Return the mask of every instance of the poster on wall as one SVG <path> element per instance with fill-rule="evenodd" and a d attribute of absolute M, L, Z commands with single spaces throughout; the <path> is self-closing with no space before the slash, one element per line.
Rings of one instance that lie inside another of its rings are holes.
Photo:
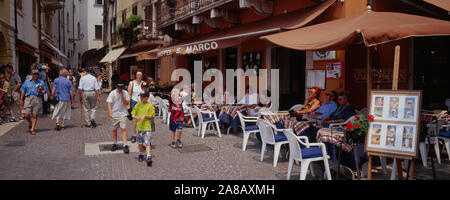
<path fill-rule="evenodd" d="M 325 60 L 331 60 L 336 59 L 336 51 L 313 51 L 313 59 L 314 61 Z"/>
<path fill-rule="evenodd" d="M 326 78 L 329 79 L 340 79 L 342 75 L 342 62 L 335 62 L 331 63 L 327 63 L 326 66 Z"/>
<path fill-rule="evenodd" d="M 259 52 L 255 52 L 243 53 L 242 56 L 242 62 L 243 70 L 246 71 L 249 69 L 253 69 L 256 70 L 256 75 L 260 74 L 259 73 L 259 69 L 262 69 L 262 55 L 263 55 L 262 51 L 257 51 Z"/>
<path fill-rule="evenodd" d="M 325 75 L 325 70 L 307 70 L 307 88 L 317 87 L 321 89 L 325 89 L 325 82 L 326 84 Z"/>
<path fill-rule="evenodd" d="M 389 154 L 390 155 L 408 157 L 416 157 L 419 132 L 420 105 L 421 93 L 420 91 L 397 91 L 375 90 L 371 92 L 370 114 L 374 116 L 374 120 L 370 125 L 366 140 L 366 152 Z"/>

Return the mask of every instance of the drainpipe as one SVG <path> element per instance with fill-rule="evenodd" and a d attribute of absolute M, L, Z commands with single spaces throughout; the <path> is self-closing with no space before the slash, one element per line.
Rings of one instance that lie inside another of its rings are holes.
<path fill-rule="evenodd" d="M 17 0 L 14 0 L 14 20 L 15 18 L 14 25 L 14 29 L 15 27 L 14 33 L 15 37 L 14 38 L 15 41 L 14 42 L 16 46 L 16 57 L 12 58 L 15 59 L 16 59 L 17 55 L 18 40 L 18 36 L 17 19 Z M 15 71 L 18 72 L 19 72 L 19 68 L 18 64 L 19 63 L 13 62 L 16 63 L 14 67 L 13 65 Z"/>
<path fill-rule="evenodd" d="M 41 23 L 42 25 L 41 19 L 42 15 L 41 14 L 41 0 L 37 0 L 38 12 L 38 45 L 39 53 L 40 55 L 41 47 L 41 35 L 42 37 L 41 32 Z M 36 62 L 39 63 L 41 62 L 40 58 L 41 56 L 39 55 Z"/>

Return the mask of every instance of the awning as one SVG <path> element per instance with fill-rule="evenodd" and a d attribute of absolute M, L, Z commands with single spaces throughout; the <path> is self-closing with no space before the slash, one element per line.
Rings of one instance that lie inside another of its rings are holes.
<path fill-rule="evenodd" d="M 58 60 L 54 58 L 51 59 L 52 64 L 54 64 L 60 67 L 64 65 Z"/>
<path fill-rule="evenodd" d="M 148 52 L 140 54 L 136 59 L 137 61 L 148 60 L 154 60 L 158 59 L 158 55 L 157 54 L 161 49 L 158 48 Z"/>
<path fill-rule="evenodd" d="M 362 14 L 357 16 L 340 19 L 299 29 L 261 37 L 277 45 L 298 50 L 333 50 L 344 49 L 352 44 L 363 43 L 368 47 L 374 46 L 380 44 L 411 37 L 422 36 L 435 36 L 450 35 L 450 22 L 421 16 L 391 12 L 377 12 L 369 10 Z"/>
<path fill-rule="evenodd" d="M 174 54 L 189 54 L 198 53 L 210 50 L 226 48 L 238 45 L 243 42 L 250 39 L 284 30 L 296 29 L 307 24 L 317 17 L 333 4 L 336 0 L 326 0 L 328 1 L 315 6 L 276 16 L 258 21 L 240 25 L 227 29 L 214 32 L 197 37 L 175 44 L 169 46 L 162 49 L 158 53 L 158 57 L 171 55 Z"/>
<path fill-rule="evenodd" d="M 67 60 L 68 60 L 68 57 L 60 50 L 52 44 L 46 39 L 43 36 L 42 40 L 44 43 L 46 45 L 56 52 L 62 57 Z"/>
<path fill-rule="evenodd" d="M 123 47 L 121 48 L 115 49 L 109 52 L 100 62 L 101 63 L 110 63 L 116 61 L 117 59 L 126 49 L 127 48 Z"/>
<path fill-rule="evenodd" d="M 154 49 L 159 46 L 160 46 L 161 42 L 157 41 L 155 41 L 141 40 L 134 44 L 130 47 L 126 49 L 120 57 L 120 59 L 130 58 L 131 57 L 135 57 L 139 56 L 139 55 Z"/>
<path fill-rule="evenodd" d="M 36 57 L 35 49 L 29 46 L 30 45 L 23 44 L 19 44 L 16 48 L 16 50 L 26 54 L 28 54 L 34 57 Z"/>
<path fill-rule="evenodd" d="M 450 0 L 423 0 L 426 2 L 434 5 L 443 9 L 447 11 L 450 11 Z"/>

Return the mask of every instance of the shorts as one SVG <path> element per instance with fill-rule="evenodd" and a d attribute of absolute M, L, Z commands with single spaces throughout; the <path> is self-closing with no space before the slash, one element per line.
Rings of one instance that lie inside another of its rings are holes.
<path fill-rule="evenodd" d="M 121 129 L 126 129 L 127 127 L 127 123 L 128 119 L 127 116 L 122 116 L 124 117 L 113 117 L 112 120 L 113 130 L 116 130 L 120 128 Z"/>
<path fill-rule="evenodd" d="M 8 95 L 4 95 L 3 97 L 2 95 L 2 104 L 5 108 L 9 110 L 11 107 L 12 102 L 12 98 L 7 96 Z"/>
<path fill-rule="evenodd" d="M 24 105 L 22 111 L 23 114 L 42 114 L 43 108 L 43 100 L 41 97 L 35 96 L 29 96 L 25 98 Z"/>
<path fill-rule="evenodd" d="M 172 132 L 175 132 L 177 130 L 182 130 L 183 128 L 183 122 L 177 121 L 179 122 L 170 121 L 170 127 L 169 127 Z"/>
<path fill-rule="evenodd" d="M 136 142 L 138 145 L 142 145 L 142 144 L 146 146 L 150 146 L 151 140 L 152 131 L 137 131 L 136 134 Z"/>

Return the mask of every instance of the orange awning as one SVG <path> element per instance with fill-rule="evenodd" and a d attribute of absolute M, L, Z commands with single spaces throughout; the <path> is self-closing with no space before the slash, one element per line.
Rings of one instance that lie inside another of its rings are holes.
<path fill-rule="evenodd" d="M 261 37 L 277 45 L 298 50 L 333 50 L 344 49 L 352 44 L 363 43 L 368 47 L 410 37 L 421 36 L 435 36 L 450 35 L 450 22 L 421 16 L 391 12 L 384 12 L 366 11 L 365 13 L 352 17 L 345 18 L 294 30 Z"/>
<path fill-rule="evenodd" d="M 121 59 L 133 57 L 136 57 L 143 53 L 154 49 L 159 46 L 160 46 L 161 42 L 157 41 L 156 41 L 141 40 L 139 41 L 131 46 L 132 47 L 127 48 L 119 58 Z"/>
<path fill-rule="evenodd" d="M 450 11 L 450 0 L 423 0 L 426 2 L 434 5 L 443 9 L 447 11 Z"/>
<path fill-rule="evenodd" d="M 193 54 L 215 49 L 222 49 L 238 45 L 243 42 L 252 38 L 256 38 L 265 35 L 286 30 L 295 29 L 303 26 L 307 24 L 317 17 L 333 4 L 336 0 L 327 0 L 327 1 L 318 5 L 292 12 L 253 22 L 236 26 L 228 29 L 222 30 L 192 38 L 187 40 L 161 49 L 158 53 L 158 57 L 176 54 Z"/>

